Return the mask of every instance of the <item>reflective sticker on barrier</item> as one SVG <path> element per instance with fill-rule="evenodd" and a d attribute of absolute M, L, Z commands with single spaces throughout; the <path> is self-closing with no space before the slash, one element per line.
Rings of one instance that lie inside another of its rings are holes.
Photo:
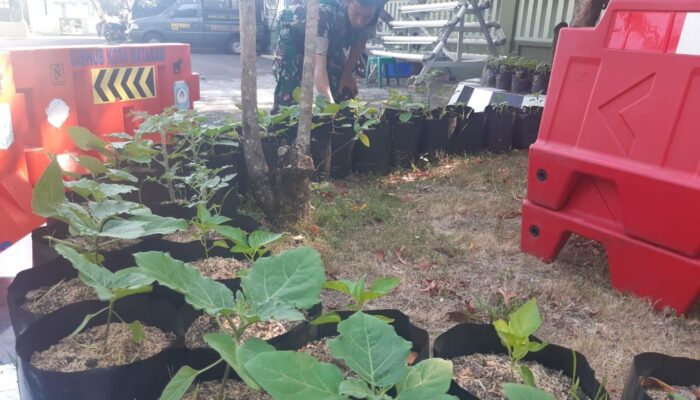
<path fill-rule="evenodd" d="M 13 144 L 14 140 L 13 128 L 11 116 L 11 111 L 9 103 L 2 103 L 0 106 L 0 150 L 8 150 L 11 145 Z"/>
<path fill-rule="evenodd" d="M 175 104 L 176 108 L 182 111 L 189 109 L 190 105 L 189 87 L 185 81 L 176 81 L 174 84 L 174 92 Z"/>
<path fill-rule="evenodd" d="M 676 52 L 677 54 L 696 55 L 700 55 L 700 13 L 688 13 L 685 18 L 685 20 Z"/>
<path fill-rule="evenodd" d="M 47 119 L 49 123 L 56 128 L 59 129 L 68 118 L 70 111 L 70 109 L 66 102 L 59 98 L 51 100 L 46 110 Z"/>
<path fill-rule="evenodd" d="M 115 102 L 117 98 L 123 101 L 156 98 L 156 75 L 154 66 L 144 66 L 142 67 L 104 68 L 91 70 L 92 78 L 94 104 L 103 104 Z"/>

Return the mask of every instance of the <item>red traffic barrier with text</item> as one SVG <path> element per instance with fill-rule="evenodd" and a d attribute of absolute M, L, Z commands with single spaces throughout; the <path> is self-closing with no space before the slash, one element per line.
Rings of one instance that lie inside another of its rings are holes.
<path fill-rule="evenodd" d="M 23 140 L 29 133 L 29 124 L 24 111 L 25 101 L 24 94 L 16 92 L 13 81 L 13 70 L 10 65 L 9 53 L 0 53 L 0 222 L 0 252 L 4 250 L 37 226 L 43 223 L 43 219 L 35 216 L 32 212 L 31 208 L 32 186 L 29 184 L 27 166 L 25 162 Z"/>
<path fill-rule="evenodd" d="M 611 280 L 616 288 L 654 299 L 658 307 L 669 306 L 680 312 L 688 311 L 700 294 L 700 144 L 700 112 L 700 0 L 613 0 L 597 28 L 564 29 L 561 33 L 538 141 L 530 149 L 528 191 L 523 213 L 522 249 L 547 260 L 555 257 L 572 231 L 604 243 L 608 248 Z"/>
<path fill-rule="evenodd" d="M 99 135 L 120 132 L 132 132 L 136 126 L 130 114 L 135 111 L 158 113 L 169 107 L 175 106 L 181 109 L 191 108 L 194 101 L 199 100 L 199 76 L 191 71 L 190 46 L 183 44 L 160 44 L 156 45 L 85 46 L 59 48 L 44 48 L 13 50 L 10 54 L 10 62 L 15 72 L 14 82 L 18 92 L 24 94 L 30 133 L 25 144 L 31 181 L 36 182 L 48 161 L 45 153 L 62 154 L 76 150 L 67 133 L 67 127 L 82 126 Z M 68 164 L 68 159 L 64 157 L 60 161 Z"/>

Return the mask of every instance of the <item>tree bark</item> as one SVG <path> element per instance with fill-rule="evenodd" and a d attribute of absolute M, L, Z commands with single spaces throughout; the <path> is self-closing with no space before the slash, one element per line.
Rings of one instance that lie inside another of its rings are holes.
<path fill-rule="evenodd" d="M 577 7 L 570 25 L 572 27 L 594 27 L 601 15 L 603 9 L 604 9 L 608 2 L 607 0 L 581 0 Z"/>
<path fill-rule="evenodd" d="M 306 24 L 304 50 L 304 55 L 301 88 L 300 113 L 297 136 L 295 144 L 298 150 L 303 154 L 308 154 L 310 143 L 310 134 L 312 122 L 312 111 L 314 96 L 314 77 L 316 46 L 316 41 L 319 12 L 319 7 L 318 0 L 306 0 Z"/>

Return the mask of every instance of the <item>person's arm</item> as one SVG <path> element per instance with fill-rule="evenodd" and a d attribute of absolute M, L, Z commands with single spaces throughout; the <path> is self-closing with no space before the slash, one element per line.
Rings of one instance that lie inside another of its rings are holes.
<path fill-rule="evenodd" d="M 355 97 L 358 93 L 357 82 L 353 74 L 355 67 L 365 50 L 366 44 L 366 40 L 361 40 L 351 47 L 349 54 L 342 73 L 339 88 L 341 94 L 347 91 L 350 93 L 350 97 Z"/>
<path fill-rule="evenodd" d="M 328 74 L 327 67 L 327 55 L 323 54 L 316 54 L 315 58 L 314 81 L 314 85 L 317 92 L 322 95 L 328 98 L 329 102 L 334 102 L 330 87 Z"/>

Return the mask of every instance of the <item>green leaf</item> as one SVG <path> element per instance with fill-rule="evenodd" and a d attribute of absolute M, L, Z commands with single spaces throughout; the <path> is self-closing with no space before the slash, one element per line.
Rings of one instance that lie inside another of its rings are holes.
<path fill-rule="evenodd" d="M 144 341 L 145 337 L 145 331 L 143 326 L 139 321 L 135 321 L 130 324 L 129 325 L 131 331 L 132 337 L 132 339 L 135 343 L 140 344 Z"/>
<path fill-rule="evenodd" d="M 125 171 L 118 170 L 114 169 L 110 169 L 106 172 L 105 176 L 112 181 L 122 181 L 134 183 L 138 183 L 138 178 L 135 176 Z"/>
<path fill-rule="evenodd" d="M 112 198 L 118 195 L 132 192 L 138 190 L 134 186 L 118 184 L 103 183 L 93 180 L 84 178 L 74 181 L 69 181 L 64 183 L 65 187 L 73 191 L 84 198 L 92 197 L 98 200 L 105 198 Z"/>
<path fill-rule="evenodd" d="M 223 284 L 202 276 L 198 269 L 181 261 L 173 259 L 169 254 L 158 252 L 143 252 L 134 255 L 137 264 L 145 275 L 154 279 L 163 285 L 184 295 L 187 303 L 199 310 L 203 310 L 210 315 L 216 315 L 225 311 L 230 311 L 234 309 L 234 302 L 233 293 Z"/>
<path fill-rule="evenodd" d="M 129 213 L 134 210 L 140 208 L 144 208 L 139 203 L 129 202 L 118 200 L 105 200 L 98 202 L 88 202 L 88 209 L 93 217 L 98 220 L 102 220 L 122 214 Z"/>
<path fill-rule="evenodd" d="M 336 281 L 329 281 L 325 282 L 323 288 L 337 291 L 346 294 L 350 296 L 352 295 L 352 291 L 354 287 L 354 283 L 346 280 L 340 280 Z"/>
<path fill-rule="evenodd" d="M 228 249 L 229 247 L 227 242 L 223 240 L 217 240 L 213 242 L 213 246 L 223 248 Z"/>
<path fill-rule="evenodd" d="M 301 102 L 301 98 L 302 92 L 301 87 L 296 87 L 293 91 L 292 96 L 295 102 L 295 103 L 299 104 Z"/>
<path fill-rule="evenodd" d="M 200 371 L 195 370 L 188 366 L 185 366 L 180 369 L 170 381 L 164 390 L 160 397 L 160 400 L 180 400 L 194 382 Z"/>
<path fill-rule="evenodd" d="M 359 312 L 338 324 L 339 337 L 328 341 L 328 346 L 333 356 L 342 360 L 363 379 L 372 385 L 382 387 L 391 387 L 403 379 L 407 372 L 406 359 L 411 349 L 411 343 L 398 336 L 391 325 L 387 324 L 373 316 Z"/>
<path fill-rule="evenodd" d="M 322 363 L 304 353 L 293 351 L 276 351 L 259 354 L 244 365 L 251 376 L 275 400 L 346 400 L 347 398 L 338 394 L 340 384 L 343 380 L 343 375 L 339 368 L 329 363 Z"/>
<path fill-rule="evenodd" d="M 340 105 L 335 103 L 330 103 L 323 109 L 323 113 L 326 114 L 336 114 L 339 110 L 340 112 Z"/>
<path fill-rule="evenodd" d="M 255 249 L 260 248 L 280 239 L 282 236 L 281 234 L 263 231 L 253 231 L 248 238 L 248 243 L 250 247 Z"/>
<path fill-rule="evenodd" d="M 109 171 L 102 161 L 94 157 L 86 155 L 78 156 L 78 163 L 82 166 L 87 169 L 93 174 L 105 174 Z"/>
<path fill-rule="evenodd" d="M 400 393 L 413 388 L 428 388 L 438 393 L 447 393 L 453 376 L 453 366 L 451 361 L 435 358 L 422 361 L 416 365 L 408 368 L 408 371 L 402 381 L 399 382 L 396 387 L 398 392 Z"/>
<path fill-rule="evenodd" d="M 550 394 L 539 389 L 530 386 L 518 384 L 511 383 L 507 383 L 503 385 L 506 398 L 509 400 L 554 400 L 555 398 Z"/>
<path fill-rule="evenodd" d="M 247 276 L 243 277 L 241 285 L 252 304 L 253 312 L 258 314 L 264 321 L 275 315 L 274 309 L 286 305 L 305 310 L 320 302 L 320 293 L 325 280 L 323 263 L 317 251 L 308 247 L 303 247 L 286 251 L 276 256 L 261 258 L 254 263 Z M 283 308 L 288 310 L 288 306 Z"/>
<path fill-rule="evenodd" d="M 392 277 L 381 277 L 383 278 L 378 278 L 373 281 L 371 286 L 371 290 L 383 294 L 387 294 L 397 287 L 400 283 L 400 279 Z"/>
<path fill-rule="evenodd" d="M 101 310 L 95 313 L 86 315 L 81 323 L 68 337 L 71 337 L 76 335 L 81 332 L 92 319 L 103 312 L 108 311 L 109 307 L 106 307 Z"/>
<path fill-rule="evenodd" d="M 331 312 L 329 313 L 325 313 L 318 317 L 312 321 L 311 320 L 311 324 L 316 325 L 321 325 L 333 323 L 338 323 L 342 320 L 340 316 L 336 313 L 335 312 Z"/>
<path fill-rule="evenodd" d="M 110 301 L 113 297 L 110 287 L 114 276 L 112 272 L 89 261 L 74 249 L 64 244 L 57 244 L 54 249 L 72 264 L 74 268 L 78 270 L 81 281 L 95 290 L 100 300 L 105 301 Z"/>
<path fill-rule="evenodd" d="M 142 221 L 118 218 L 114 218 L 105 223 L 102 230 L 99 234 L 99 236 L 119 239 L 135 239 L 146 236 L 145 226 L 148 224 Z"/>
<path fill-rule="evenodd" d="M 394 319 L 392 318 L 381 315 L 372 315 L 376 318 L 388 324 L 390 324 L 394 322 Z"/>
<path fill-rule="evenodd" d="M 67 202 L 64 190 L 64 185 L 61 173 L 61 169 L 54 158 L 49 164 L 40 178 L 35 187 L 33 192 L 32 205 L 33 212 L 38 215 L 44 217 L 51 217 L 56 215 L 58 206 L 63 203 Z"/>
<path fill-rule="evenodd" d="M 412 117 L 412 113 L 408 112 L 404 112 L 399 115 L 399 120 L 404 123 L 409 122 Z"/>
<path fill-rule="evenodd" d="M 520 365 L 518 369 L 519 369 L 519 373 L 522 379 L 525 384 L 532 387 L 536 387 L 534 376 L 532 372 L 527 366 L 521 365 Z"/>
<path fill-rule="evenodd" d="M 141 221 L 146 222 L 144 229 L 146 235 L 153 235 L 157 234 L 166 235 L 181 231 L 187 230 L 188 225 L 186 220 L 177 218 L 160 216 L 155 214 L 144 214 L 129 218 L 133 221 Z"/>
<path fill-rule="evenodd" d="M 364 146 L 369 148 L 370 146 L 370 140 L 368 136 L 365 133 L 361 132 L 360 132 L 358 136 L 359 139 Z"/>
<path fill-rule="evenodd" d="M 547 346 L 549 344 L 546 342 L 539 343 L 537 342 L 529 342 L 528 347 L 528 352 L 537 352 L 541 350 Z"/>
<path fill-rule="evenodd" d="M 247 236 L 246 232 L 239 228 L 226 225 L 223 225 L 215 227 L 215 232 L 227 239 L 231 240 L 233 243 L 247 247 L 248 247 L 248 243 Z"/>
<path fill-rule="evenodd" d="M 351 396 L 357 399 L 363 399 L 375 395 L 371 389 L 368 384 L 360 379 L 356 378 L 350 378 L 340 383 L 339 389 L 339 394 L 346 396 Z"/>
<path fill-rule="evenodd" d="M 271 345 L 267 342 L 263 340 L 256 337 L 249 337 L 238 349 L 238 358 L 243 366 L 250 360 L 259 354 L 265 352 L 269 352 L 276 351 L 275 347 Z"/>
<path fill-rule="evenodd" d="M 238 354 L 238 346 L 232 337 L 224 333 L 212 333 L 203 336 L 204 341 L 222 357 L 234 370 L 245 383 L 250 387 L 256 390 L 260 390 L 260 386 L 249 376 L 244 367 L 244 364 L 239 361 Z"/>
<path fill-rule="evenodd" d="M 436 392 L 434 390 L 427 388 L 413 388 L 399 394 L 396 400 L 458 400 L 458 398 L 454 396 L 442 393 Z"/>
<path fill-rule="evenodd" d="M 80 149 L 86 151 L 94 150 L 109 156 L 110 152 L 106 148 L 107 143 L 99 137 L 95 135 L 87 129 L 82 127 L 75 126 L 67 128 L 68 134 L 76 146 Z"/>
<path fill-rule="evenodd" d="M 537 306 L 536 299 L 532 299 L 526 303 L 510 315 L 509 320 L 509 326 L 512 334 L 521 337 L 528 337 L 537 331 L 542 326 L 542 320 Z"/>
<path fill-rule="evenodd" d="M 98 222 L 91 217 L 88 211 L 78 204 L 66 202 L 58 205 L 55 217 L 69 224 L 69 231 L 71 235 L 82 235 L 97 236 L 99 233 L 98 228 L 99 230 Z"/>

